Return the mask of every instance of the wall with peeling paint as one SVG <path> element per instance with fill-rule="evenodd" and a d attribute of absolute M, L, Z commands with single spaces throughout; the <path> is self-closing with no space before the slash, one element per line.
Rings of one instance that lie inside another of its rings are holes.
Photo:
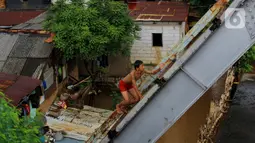
<path fill-rule="evenodd" d="M 141 30 L 139 34 L 140 34 L 140 39 L 135 41 L 132 47 L 131 52 L 131 60 L 132 64 L 135 60 L 141 60 L 145 62 L 143 63 L 150 64 L 154 64 L 158 63 L 161 59 L 162 57 L 166 56 L 167 51 L 171 50 L 172 47 L 176 45 L 182 36 L 185 30 L 182 25 L 182 23 L 176 22 L 154 22 L 156 23 L 150 22 L 140 22 L 138 23 L 140 26 Z M 152 34 L 155 33 L 162 33 L 162 35 L 163 47 L 153 47 L 152 42 Z"/>
<path fill-rule="evenodd" d="M 211 94 L 208 93 L 204 95 L 189 109 L 176 123 L 159 139 L 157 143 L 197 143 L 197 142 L 199 131 L 200 126 L 204 124 L 206 121 L 206 117 L 209 112 L 210 108 Z"/>
<path fill-rule="evenodd" d="M 214 110 L 214 106 L 219 104 L 220 98 L 221 100 L 221 96 L 224 92 L 225 88 L 225 81 L 227 77 L 227 74 L 225 73 L 197 102 L 172 126 L 158 141 L 157 143 L 170 143 L 168 142 L 175 143 L 197 143 L 198 136 L 200 127 L 204 125 L 206 122 L 206 118 L 210 111 L 212 112 Z"/>

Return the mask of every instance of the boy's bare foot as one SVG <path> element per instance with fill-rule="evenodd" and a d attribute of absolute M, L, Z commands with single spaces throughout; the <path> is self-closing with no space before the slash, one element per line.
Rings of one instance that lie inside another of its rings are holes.
<path fill-rule="evenodd" d="M 122 105 L 121 109 L 124 113 L 128 113 L 127 109 L 123 106 Z"/>
<path fill-rule="evenodd" d="M 123 114 L 122 108 L 121 110 L 119 103 L 118 105 L 117 103 L 116 108 L 118 114 Z"/>

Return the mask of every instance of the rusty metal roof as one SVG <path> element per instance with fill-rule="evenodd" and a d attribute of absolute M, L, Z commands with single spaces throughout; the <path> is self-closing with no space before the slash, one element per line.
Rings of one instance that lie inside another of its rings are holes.
<path fill-rule="evenodd" d="M 16 30 L 20 29 L 27 30 L 43 30 L 43 25 L 42 27 L 43 23 L 42 25 L 43 22 L 46 18 L 46 12 L 44 12 L 40 14 L 34 18 L 31 19 L 25 22 L 15 26 L 10 29 L 16 29 Z"/>
<path fill-rule="evenodd" d="M 131 10 L 130 14 L 129 15 L 135 19 L 137 21 L 152 21 L 171 22 L 183 22 L 187 20 L 189 10 L 189 6 L 187 3 L 183 2 L 176 2 L 164 1 L 160 1 L 158 2 L 143 2 L 129 3 L 129 5 L 135 5 L 135 9 Z"/>
<path fill-rule="evenodd" d="M 22 99 L 24 97 L 31 93 L 35 88 L 41 84 L 41 81 L 36 79 L 32 79 L 31 77 L 23 76 L 19 76 L 0 72 L 0 91 L 1 91 L 6 94 L 7 97 L 13 101 L 11 103 L 15 106 L 19 105 L 18 104 Z"/>
<path fill-rule="evenodd" d="M 0 18 L 5 20 L 0 20 L 0 26 L 13 26 L 18 24 L 23 23 L 33 18 L 34 18 L 44 12 L 44 10 L 38 10 L 36 11 L 0 11 Z"/>

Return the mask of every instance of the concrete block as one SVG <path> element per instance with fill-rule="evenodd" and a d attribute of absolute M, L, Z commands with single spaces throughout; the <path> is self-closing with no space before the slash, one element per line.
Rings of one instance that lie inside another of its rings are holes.
<path fill-rule="evenodd" d="M 167 54 L 167 51 L 161 51 L 161 55 L 164 56 L 168 55 Z"/>
<path fill-rule="evenodd" d="M 158 57 L 156 53 L 154 53 L 149 55 L 151 56 L 149 57 L 153 58 L 157 58 Z"/>
<path fill-rule="evenodd" d="M 163 31 L 165 32 L 166 31 L 173 30 L 173 26 L 171 25 L 166 25 L 168 26 L 163 26 Z"/>
<path fill-rule="evenodd" d="M 136 56 L 139 56 L 139 52 L 135 53 L 130 55 L 134 57 Z"/>
<path fill-rule="evenodd" d="M 175 38 L 176 37 L 180 37 L 181 35 L 179 31 L 173 34 Z"/>
<path fill-rule="evenodd" d="M 147 45 L 148 44 L 152 45 L 150 44 L 152 44 L 152 40 L 147 40 L 142 42 Z"/>
<path fill-rule="evenodd" d="M 151 54 L 152 52 L 152 50 L 148 48 L 149 49 L 144 49 L 142 52 L 146 54 Z"/>
<path fill-rule="evenodd" d="M 131 51 L 131 56 L 135 56 L 139 54 L 139 52 L 135 52 Z"/>
<path fill-rule="evenodd" d="M 145 41 L 151 41 L 152 39 L 152 37 L 147 35 L 141 38 L 141 39 Z"/>
<path fill-rule="evenodd" d="M 138 52 L 142 49 L 143 49 L 141 45 L 141 47 L 139 46 L 140 47 L 136 46 L 136 47 L 131 48 L 135 50 Z"/>
<path fill-rule="evenodd" d="M 156 59 L 157 58 L 149 57 L 147 57 L 142 59 L 144 59 L 144 61 L 155 61 Z"/>
<path fill-rule="evenodd" d="M 139 56 L 145 58 L 150 57 L 150 54 L 146 53 L 139 53 Z"/>
<path fill-rule="evenodd" d="M 166 47 L 166 48 L 170 46 L 168 45 L 173 45 L 173 42 L 171 41 L 167 41 L 163 43 L 164 47 Z"/>

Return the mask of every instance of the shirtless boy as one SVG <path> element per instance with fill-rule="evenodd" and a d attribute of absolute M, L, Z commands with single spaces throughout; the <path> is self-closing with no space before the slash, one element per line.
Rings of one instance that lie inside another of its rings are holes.
<path fill-rule="evenodd" d="M 139 80 L 144 73 L 149 74 L 155 74 L 159 72 L 165 64 L 161 64 L 159 68 L 157 70 L 149 71 L 146 70 L 145 71 L 143 62 L 139 60 L 136 60 L 134 64 L 134 70 L 133 70 L 125 77 L 121 80 L 119 82 L 119 88 L 121 92 L 124 99 L 122 102 L 116 105 L 116 109 L 118 113 L 128 112 L 125 109 L 126 106 L 136 103 L 143 98 L 142 94 L 140 93 L 136 84 L 136 81 Z M 135 99 L 130 99 L 129 97 L 129 93 L 130 95 Z"/>

